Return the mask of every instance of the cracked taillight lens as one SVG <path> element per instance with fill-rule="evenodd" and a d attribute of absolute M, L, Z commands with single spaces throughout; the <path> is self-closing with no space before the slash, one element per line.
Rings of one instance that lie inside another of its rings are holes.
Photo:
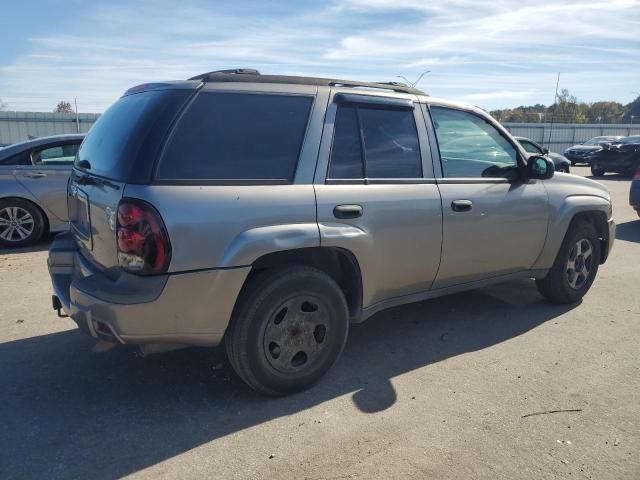
<path fill-rule="evenodd" d="M 118 206 L 116 231 L 119 263 L 122 268 L 133 273 L 148 274 L 162 273 L 167 271 L 171 257 L 171 247 L 165 226 L 158 212 L 149 204 L 141 200 L 125 198 L 121 200 Z"/>

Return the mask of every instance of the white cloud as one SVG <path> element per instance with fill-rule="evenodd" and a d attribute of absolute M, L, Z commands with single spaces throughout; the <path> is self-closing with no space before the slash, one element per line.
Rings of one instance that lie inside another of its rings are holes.
<path fill-rule="evenodd" d="M 561 83 L 585 100 L 610 99 L 629 101 L 640 77 L 640 2 L 635 0 L 558 2 L 529 0 L 482 2 L 467 0 L 432 2 L 417 0 L 340 0 L 326 6 L 307 9 L 251 3 L 212 8 L 199 0 L 183 0 L 178 8 L 168 1 L 137 0 L 126 4 L 87 7 L 63 34 L 53 30 L 30 40 L 25 54 L 10 63 L 0 64 L 0 93 L 11 109 L 50 110 L 59 99 L 77 97 L 81 111 L 102 111 L 130 86 L 149 81 L 185 78 L 204 71 L 238 66 L 255 67 L 270 73 L 307 74 L 371 80 L 393 80 L 399 74 L 414 80 L 423 70 L 432 70 L 419 85 L 434 95 L 471 101 L 489 109 L 518 102 L 547 103 L 552 99 L 556 71 L 563 71 Z"/>

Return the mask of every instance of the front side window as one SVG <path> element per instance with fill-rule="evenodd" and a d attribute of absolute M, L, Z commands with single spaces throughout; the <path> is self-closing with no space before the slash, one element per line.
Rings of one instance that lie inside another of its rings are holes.
<path fill-rule="evenodd" d="M 79 144 L 66 144 L 42 149 L 34 152 L 32 156 L 33 164 L 38 165 L 72 165 L 78 150 Z"/>
<path fill-rule="evenodd" d="M 355 178 L 386 179 L 399 178 L 406 179 L 422 177 L 422 168 L 418 136 L 413 111 L 386 109 L 356 105 L 339 105 L 336 115 L 334 135 L 328 178 L 335 179 L 351 179 Z"/>
<path fill-rule="evenodd" d="M 299 157 L 313 98 L 308 96 L 203 92 L 196 99 L 183 116 L 172 135 L 158 168 L 157 177 L 162 180 L 271 180 L 287 182 L 292 180 Z"/>
<path fill-rule="evenodd" d="M 528 141 L 524 140 L 520 140 L 519 142 L 524 149 L 529 153 L 536 154 L 541 154 L 543 153 L 541 149 L 539 148 L 534 144 Z"/>
<path fill-rule="evenodd" d="M 472 113 L 444 107 L 431 107 L 431 114 L 438 142 L 444 175 L 448 178 L 513 178 L 517 171 L 517 151 L 495 127 L 486 120 Z"/>

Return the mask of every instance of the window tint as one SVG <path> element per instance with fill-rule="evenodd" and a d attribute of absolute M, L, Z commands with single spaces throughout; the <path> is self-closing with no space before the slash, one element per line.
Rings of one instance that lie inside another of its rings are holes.
<path fill-rule="evenodd" d="M 496 128 L 482 118 L 471 113 L 443 107 L 432 107 L 431 112 L 438 142 L 445 177 L 454 178 L 478 178 L 482 177 L 497 178 L 511 178 L 516 174 L 517 164 L 517 151 L 500 133 Z"/>
<path fill-rule="evenodd" d="M 422 176 L 422 171 L 418 137 L 412 110 L 388 110 L 365 108 L 359 108 L 360 117 L 363 127 L 367 178 L 417 178 Z"/>
<path fill-rule="evenodd" d="M 352 106 L 341 107 L 337 109 L 335 124 L 333 143 L 328 177 L 339 179 L 364 178 L 363 165 L 359 130 L 358 126 L 356 109 Z"/>
<path fill-rule="evenodd" d="M 193 92 L 189 90 L 152 90 L 123 96 L 104 112 L 92 127 L 80 147 L 77 160 L 87 160 L 90 165 L 90 172 L 113 179 L 133 183 L 147 183 L 150 179 L 153 165 L 156 160 L 169 126 L 180 108 Z"/>
<path fill-rule="evenodd" d="M 29 155 L 30 151 L 28 150 L 15 155 L 9 157 L 3 160 L 0 160 L 0 165 L 32 165 L 31 160 Z"/>
<path fill-rule="evenodd" d="M 538 154 L 542 154 L 542 150 L 532 143 L 524 140 L 519 140 L 519 142 L 524 149 L 529 153 Z"/>
<path fill-rule="evenodd" d="M 402 110 L 379 109 L 361 106 L 341 106 L 337 109 L 333 145 L 328 178 L 336 178 L 394 178 L 422 178 L 422 168 L 417 131 L 412 111 Z M 364 162 L 366 166 L 363 173 L 363 158 L 361 145 L 364 145 Z M 363 133 L 361 138 L 359 125 Z"/>
<path fill-rule="evenodd" d="M 65 144 L 47 148 L 34 152 L 33 157 L 33 163 L 37 165 L 69 165 L 73 164 L 79 145 L 80 144 Z"/>
<path fill-rule="evenodd" d="M 297 163 L 313 98 L 305 96 L 298 96 L 207 92 L 200 94 L 184 115 L 173 134 L 158 168 L 158 179 L 211 179 L 215 180 L 250 179 L 292 180 Z"/>

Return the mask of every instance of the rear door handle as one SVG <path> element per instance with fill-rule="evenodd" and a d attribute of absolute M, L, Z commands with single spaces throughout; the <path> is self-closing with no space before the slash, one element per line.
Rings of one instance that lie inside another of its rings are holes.
<path fill-rule="evenodd" d="M 452 201 L 451 206 L 452 210 L 456 212 L 466 212 L 471 210 L 472 208 L 473 202 L 470 200 L 464 200 L 460 199 L 462 200 L 456 200 Z"/>
<path fill-rule="evenodd" d="M 355 205 L 338 205 L 334 208 L 333 213 L 335 218 L 342 219 L 350 219 L 357 218 L 361 216 L 363 212 L 362 206 L 353 204 Z"/>

